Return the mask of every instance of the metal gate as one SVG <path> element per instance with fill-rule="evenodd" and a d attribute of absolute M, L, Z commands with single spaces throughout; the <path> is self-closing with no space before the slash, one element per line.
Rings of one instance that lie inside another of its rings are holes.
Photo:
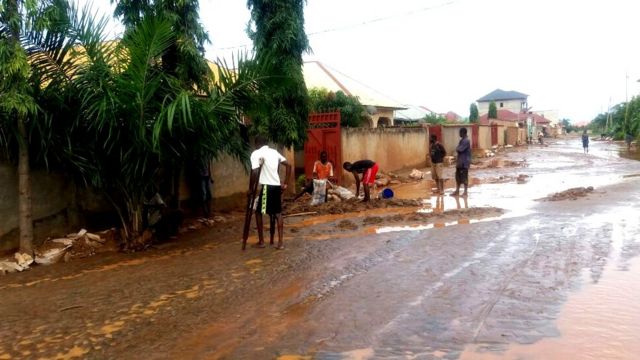
<path fill-rule="evenodd" d="M 308 179 L 311 179 L 315 161 L 319 159 L 320 152 L 324 150 L 327 151 L 329 161 L 334 165 L 334 175 L 339 183 L 342 178 L 341 135 L 340 119 L 340 112 L 334 112 L 330 113 L 313 113 L 309 115 L 309 124 L 307 132 L 307 140 L 304 145 L 304 160 L 305 174 Z"/>
<path fill-rule="evenodd" d="M 498 140 L 498 125 L 496 124 L 492 124 L 491 127 L 491 142 L 492 146 L 494 145 L 498 145 L 499 141 Z"/>

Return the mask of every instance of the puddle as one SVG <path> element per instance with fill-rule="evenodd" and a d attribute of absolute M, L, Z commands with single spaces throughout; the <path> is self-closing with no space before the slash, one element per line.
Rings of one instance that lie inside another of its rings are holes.
<path fill-rule="evenodd" d="M 605 260 L 607 264 L 601 276 L 595 281 L 589 268 L 585 268 L 580 275 L 583 288 L 576 293 L 570 294 L 555 323 L 561 335 L 559 337 L 545 338 L 533 344 L 510 344 L 503 347 L 498 344 L 477 344 L 468 346 L 459 359 L 541 359 L 548 360 L 581 359 L 637 359 L 640 352 L 640 342 L 638 338 L 640 331 L 640 260 L 637 256 L 639 243 L 636 238 L 640 226 L 636 208 L 624 207 L 610 213 L 595 215 L 585 219 L 585 223 L 597 227 L 608 223 L 613 225 L 611 236 L 611 251 Z"/>

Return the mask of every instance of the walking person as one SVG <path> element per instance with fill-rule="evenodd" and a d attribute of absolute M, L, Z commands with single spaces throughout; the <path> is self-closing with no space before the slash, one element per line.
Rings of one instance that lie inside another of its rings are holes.
<path fill-rule="evenodd" d="M 213 182 L 211 175 L 210 162 L 208 158 L 202 158 L 198 165 L 198 177 L 199 193 L 200 197 L 199 202 L 202 209 L 203 216 L 206 218 L 211 218 L 211 198 L 212 200 L 211 186 Z"/>
<path fill-rule="evenodd" d="M 364 193 L 364 197 L 363 202 L 368 202 L 370 199 L 370 187 L 374 185 L 377 172 L 378 172 L 379 167 L 377 163 L 371 160 L 360 160 L 353 163 L 347 162 L 343 163 L 343 168 L 348 171 L 352 173 L 355 179 L 356 183 L 356 197 L 359 197 L 360 183 L 362 182 Z M 363 175 L 361 181 L 359 174 Z"/>
<path fill-rule="evenodd" d="M 628 151 L 632 150 L 631 149 L 631 144 L 633 140 L 633 137 L 630 132 L 627 132 L 625 136 L 625 140 L 627 147 Z"/>
<path fill-rule="evenodd" d="M 441 143 L 439 143 L 436 133 L 430 136 L 430 147 L 431 171 L 432 179 L 435 181 L 437 189 L 437 194 L 441 195 L 444 194 L 443 162 L 443 160 L 446 155 L 446 151 Z"/>
<path fill-rule="evenodd" d="M 587 132 L 586 128 L 583 132 L 582 136 L 581 136 L 583 148 L 585 154 L 588 154 L 589 150 L 589 137 L 587 133 Z"/>
<path fill-rule="evenodd" d="M 256 195 L 250 190 L 255 188 L 256 181 L 258 182 L 257 191 L 258 195 L 256 201 L 252 201 L 255 210 L 258 236 L 258 243 L 253 247 L 265 248 L 263 232 L 263 214 L 269 215 L 270 223 L 270 245 L 274 245 L 274 237 L 277 223 L 278 243 L 275 249 L 280 250 L 284 249 L 283 234 L 282 199 L 283 191 L 287 189 L 291 174 L 291 166 L 287 161 L 277 150 L 270 148 L 267 144 L 266 139 L 259 137 L 256 140 L 256 150 L 251 154 L 250 158 L 252 170 L 250 180 L 249 191 L 248 196 L 252 197 Z M 281 183 L 279 175 L 279 170 L 280 166 L 285 167 L 286 171 L 285 181 Z"/>
<path fill-rule="evenodd" d="M 460 196 L 460 186 L 464 184 L 464 191 L 462 196 L 467 196 L 468 182 L 468 173 L 471 161 L 471 146 L 470 141 L 467 136 L 467 129 L 462 127 L 459 131 L 460 140 L 456 150 L 457 154 L 456 171 L 455 175 L 456 179 L 456 190 L 450 195 L 455 196 Z"/>

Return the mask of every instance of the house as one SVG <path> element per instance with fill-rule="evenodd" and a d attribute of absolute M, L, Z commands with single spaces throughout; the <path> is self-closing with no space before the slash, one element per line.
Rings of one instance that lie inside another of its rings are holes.
<path fill-rule="evenodd" d="M 407 124 L 423 122 L 426 116 L 436 114 L 435 112 L 424 106 L 404 105 L 407 109 L 397 110 L 395 111 L 394 124 L 398 125 L 403 124 Z"/>
<path fill-rule="evenodd" d="M 369 122 L 367 125 L 372 128 L 394 125 L 395 111 L 407 109 L 407 107 L 389 98 L 383 94 L 360 82 L 318 61 L 309 61 L 304 63 L 303 68 L 304 77 L 307 88 L 323 88 L 334 92 L 341 91 L 348 95 L 354 96 L 358 97 L 359 101 L 366 107 L 369 114 Z"/>
<path fill-rule="evenodd" d="M 458 114 L 452 111 L 448 111 L 447 113 L 441 115 L 446 119 L 447 123 L 456 123 L 460 122 L 464 120 L 464 118 Z"/>
<path fill-rule="evenodd" d="M 480 115 L 488 113 L 489 106 L 491 102 L 495 103 L 498 110 L 503 109 L 508 110 L 515 113 L 526 112 L 528 111 L 528 95 L 515 91 L 508 91 L 497 89 L 482 97 L 477 100 L 478 107 L 478 111 Z"/>

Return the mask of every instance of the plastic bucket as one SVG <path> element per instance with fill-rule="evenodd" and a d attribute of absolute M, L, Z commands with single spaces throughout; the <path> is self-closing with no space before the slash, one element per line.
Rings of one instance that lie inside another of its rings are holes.
<path fill-rule="evenodd" d="M 388 188 L 385 188 L 382 192 L 382 198 L 384 199 L 388 199 L 393 198 L 394 194 L 392 190 Z"/>

